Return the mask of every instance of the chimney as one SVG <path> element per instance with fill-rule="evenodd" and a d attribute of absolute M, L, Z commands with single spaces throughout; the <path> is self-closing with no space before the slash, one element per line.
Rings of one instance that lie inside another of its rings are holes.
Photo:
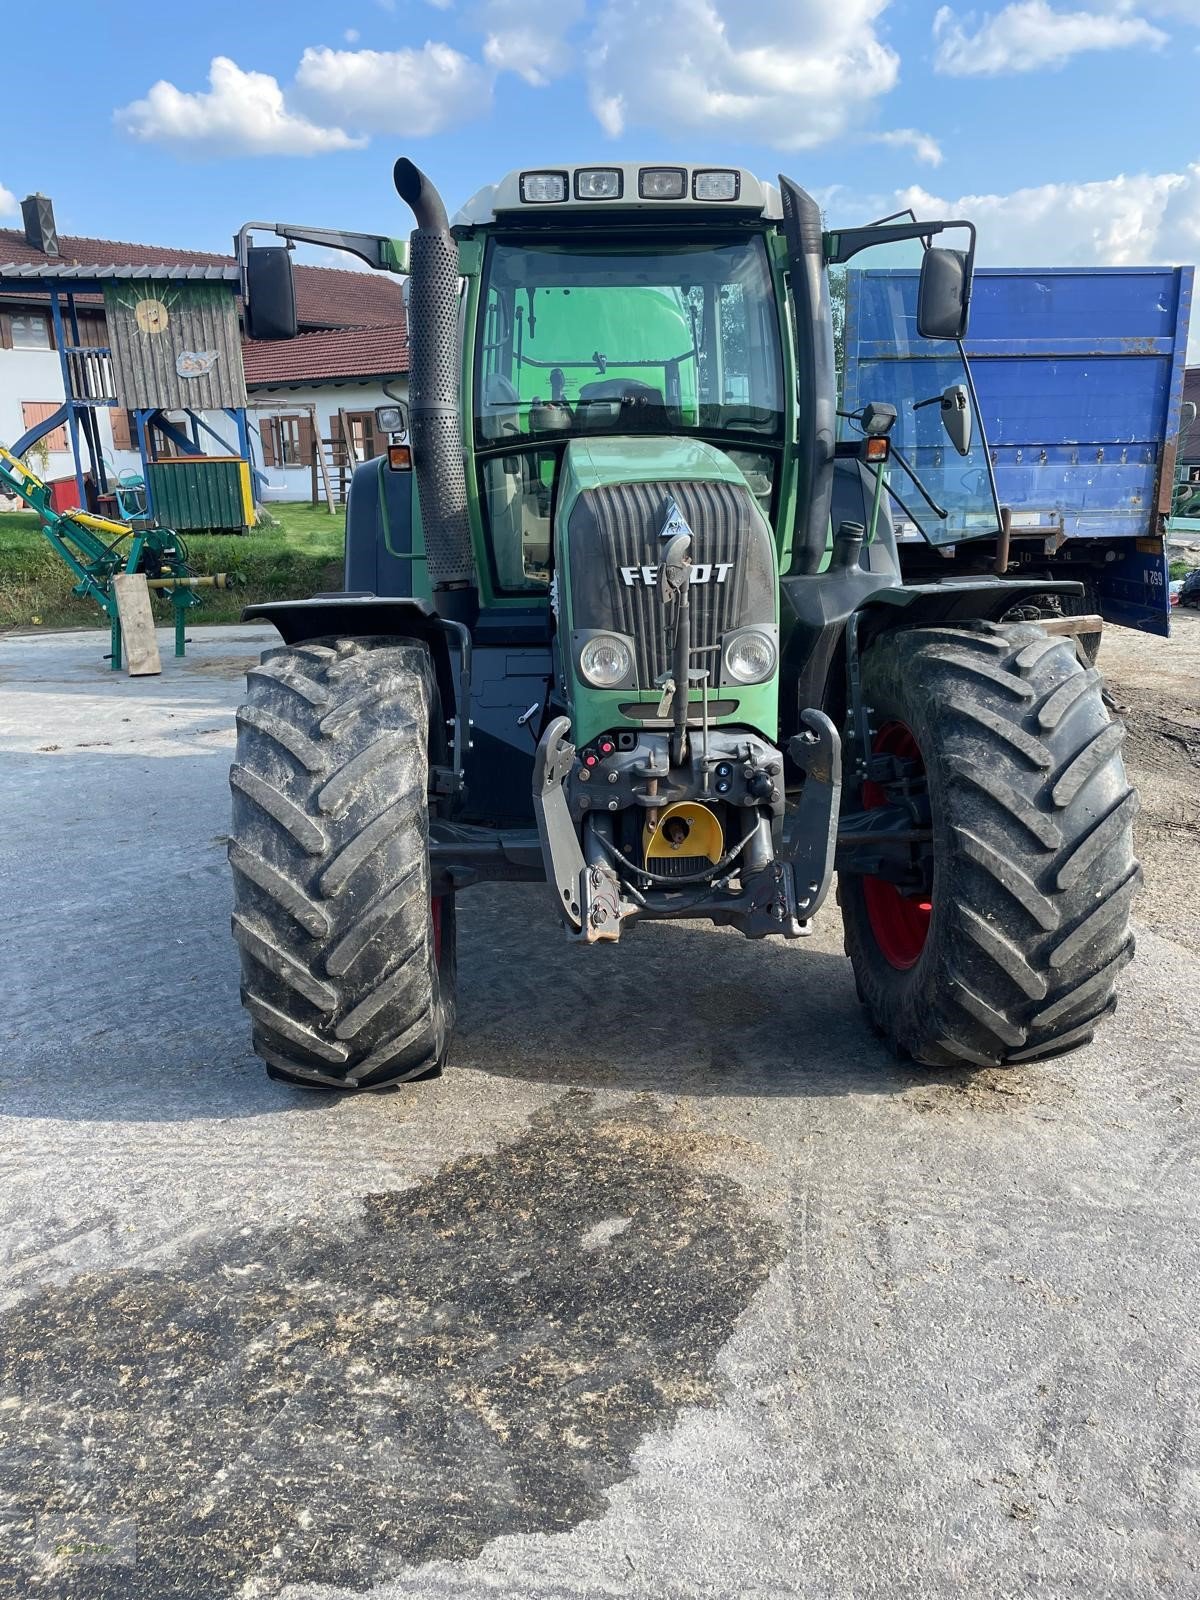
<path fill-rule="evenodd" d="M 41 193 L 28 196 L 21 202 L 25 239 L 28 245 L 49 257 L 57 258 L 60 254 L 52 201 Z"/>

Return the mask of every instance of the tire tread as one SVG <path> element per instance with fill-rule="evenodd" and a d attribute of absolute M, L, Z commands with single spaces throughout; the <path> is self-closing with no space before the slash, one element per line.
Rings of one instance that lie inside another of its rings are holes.
<path fill-rule="evenodd" d="M 961 628 L 899 629 L 875 641 L 863 661 L 863 691 L 879 726 L 890 717 L 913 722 L 930 773 L 935 822 L 934 918 L 926 950 L 911 972 L 888 969 L 869 930 L 863 899 L 851 876 L 840 889 L 848 948 L 873 1026 L 916 1059 L 931 1065 L 997 1065 L 1038 1060 L 1084 1045 L 1115 1006 L 1115 981 L 1135 951 L 1127 919 L 1142 876 L 1132 852 L 1132 825 L 1138 802 L 1120 759 L 1124 727 L 1110 719 L 1102 699 L 1100 674 L 1081 663 L 1071 640 L 1044 634 L 1034 623 L 1006 623 Z"/>

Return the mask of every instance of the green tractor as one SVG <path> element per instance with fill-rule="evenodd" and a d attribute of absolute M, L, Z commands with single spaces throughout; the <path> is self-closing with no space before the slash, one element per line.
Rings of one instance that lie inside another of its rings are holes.
<path fill-rule="evenodd" d="M 408 278 L 412 410 L 382 417 L 393 443 L 354 473 L 348 504 L 344 592 L 248 608 L 283 637 L 249 675 L 232 772 L 234 919 L 255 1046 L 273 1075 L 297 1084 L 372 1090 L 441 1071 L 455 1019 L 455 903 L 471 885 L 494 880 L 543 882 L 569 939 L 610 945 L 650 918 L 703 918 L 753 937 L 803 938 L 837 874 L 847 950 L 870 1022 L 899 1055 L 936 1067 L 1030 1062 L 1081 1046 L 1115 1005 L 1114 980 L 1132 953 L 1128 911 L 1140 874 L 1131 849 L 1135 804 L 1096 672 L 1079 657 L 1078 584 L 1005 578 L 1001 513 L 964 347 L 975 246 L 971 224 L 901 217 L 827 232 L 813 199 L 787 179 L 771 187 L 742 169 L 628 164 L 524 170 L 477 194 L 452 221 L 428 177 L 401 159 L 395 186 L 417 220 L 409 243 L 271 224 L 285 238 L 334 242 Z M 901 391 L 840 413 L 836 349 L 848 290 L 885 334 L 899 372 L 938 373 L 935 393 Z M 248 251 L 246 286 L 252 328 L 294 332 L 285 249 Z M 1027 622 L 1033 591 L 1061 596 L 1058 616 Z"/>

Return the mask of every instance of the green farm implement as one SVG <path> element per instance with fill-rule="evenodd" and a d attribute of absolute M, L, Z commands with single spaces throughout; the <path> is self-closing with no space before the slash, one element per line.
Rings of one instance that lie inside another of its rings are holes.
<path fill-rule="evenodd" d="M 108 617 L 111 630 L 111 667 L 119 672 L 122 661 L 122 629 L 112 580 L 117 574 L 145 574 L 149 590 L 167 594 L 174 610 L 175 656 L 184 657 L 186 621 L 190 610 L 201 603 L 197 590 L 206 587 L 226 588 L 232 581 L 230 574 L 196 576 L 188 564 L 186 547 L 179 535 L 169 529 L 132 525 L 91 514 L 81 509 L 56 510 L 52 504 L 50 488 L 18 458 L 0 444 L 0 489 L 24 501 L 38 517 L 42 534 L 75 576 L 74 595 L 94 601 Z"/>

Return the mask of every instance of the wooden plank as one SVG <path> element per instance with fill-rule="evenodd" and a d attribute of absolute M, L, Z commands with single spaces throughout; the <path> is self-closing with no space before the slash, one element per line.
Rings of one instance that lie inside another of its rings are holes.
<path fill-rule="evenodd" d="M 350 423 L 347 412 L 344 408 L 339 408 L 337 413 L 347 461 L 351 473 L 358 464 L 357 455 Z"/>
<path fill-rule="evenodd" d="M 319 462 L 323 480 L 328 511 L 330 515 L 336 515 L 329 469 L 326 459 L 317 416 L 316 406 L 314 402 L 308 406 L 308 410 L 314 438 L 314 450 L 316 458 Z"/>
<path fill-rule="evenodd" d="M 1046 617 L 1036 619 L 1036 625 L 1046 633 L 1054 635 L 1082 635 L 1101 632 L 1104 626 L 1103 616 L 1096 614 L 1085 614 L 1076 616 Z"/>
<path fill-rule="evenodd" d="M 134 676 L 161 674 L 162 669 L 146 577 L 140 573 L 114 575 L 112 580 L 122 631 L 128 674 Z"/>

